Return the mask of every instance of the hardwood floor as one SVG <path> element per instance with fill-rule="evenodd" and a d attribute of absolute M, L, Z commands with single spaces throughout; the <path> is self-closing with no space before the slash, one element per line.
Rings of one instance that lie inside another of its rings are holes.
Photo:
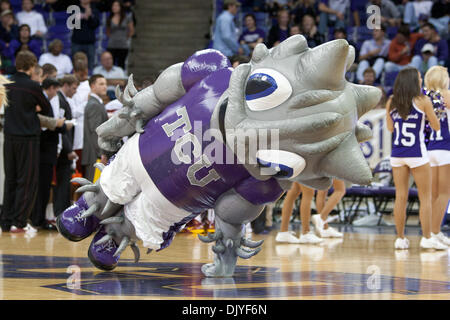
<path fill-rule="evenodd" d="M 201 265 L 214 260 L 210 246 L 199 241 L 195 235 L 183 233 L 177 235 L 171 246 L 161 251 L 145 255 L 146 250 L 141 247 L 141 261 L 134 264 L 132 251 L 128 248 L 123 254 L 117 268 L 111 272 L 104 272 L 96 269 L 86 257 L 90 239 L 77 243 L 69 242 L 56 232 L 43 231 L 33 235 L 4 233 L 0 235 L 0 299 L 212 299 L 450 299 L 450 263 L 449 252 L 425 251 L 419 249 L 420 236 L 417 228 L 408 228 L 407 235 L 412 244 L 409 251 L 395 251 L 393 247 L 395 237 L 393 227 L 366 228 L 340 227 L 345 233 L 344 239 L 326 239 L 322 245 L 279 244 L 275 241 L 276 229 L 265 235 L 253 235 L 252 239 L 264 239 L 263 250 L 256 256 L 248 260 L 239 259 L 235 277 L 226 279 L 206 278 L 200 272 Z"/>

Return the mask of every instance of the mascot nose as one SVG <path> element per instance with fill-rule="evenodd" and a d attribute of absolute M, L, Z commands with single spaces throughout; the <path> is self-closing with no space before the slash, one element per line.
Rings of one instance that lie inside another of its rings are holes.
<path fill-rule="evenodd" d="M 286 151 L 280 150 L 258 150 L 256 156 L 258 164 L 261 166 L 261 175 L 271 175 L 283 179 L 288 179 L 293 178 L 297 176 L 302 172 L 306 165 L 304 158 L 294 153 Z"/>

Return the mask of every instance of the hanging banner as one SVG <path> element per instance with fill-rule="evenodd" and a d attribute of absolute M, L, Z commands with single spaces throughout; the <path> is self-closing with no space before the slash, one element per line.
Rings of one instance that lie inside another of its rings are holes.
<path fill-rule="evenodd" d="M 373 168 L 383 159 L 390 156 L 391 150 L 391 133 L 387 130 L 385 117 L 386 113 L 385 109 L 376 109 L 370 111 L 361 117 L 360 121 L 371 128 L 373 135 L 372 139 L 360 144 L 365 157 L 369 163 L 370 167 Z"/>

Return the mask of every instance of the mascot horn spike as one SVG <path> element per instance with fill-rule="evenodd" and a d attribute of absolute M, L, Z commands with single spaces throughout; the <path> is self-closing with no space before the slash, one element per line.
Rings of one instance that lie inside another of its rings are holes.
<path fill-rule="evenodd" d="M 202 266 L 201 270 L 207 277 L 229 277 L 233 275 L 238 258 L 248 259 L 260 252 L 262 243 L 243 237 L 242 226 L 258 216 L 266 204 L 277 200 L 294 181 L 319 189 L 327 188 L 335 177 L 362 184 L 370 182 L 371 174 L 358 143 L 371 137 L 370 128 L 358 122 L 358 118 L 376 105 L 382 93 L 377 89 L 348 83 L 343 76 L 355 59 L 355 50 L 344 40 L 332 41 L 310 50 L 303 35 L 291 37 L 270 50 L 262 43 L 256 47 L 251 61 L 233 70 L 227 58 L 218 51 L 208 49 L 197 52 L 183 62 L 168 67 L 150 87 L 137 92 L 131 76 L 123 94 L 119 92 L 119 99 L 124 105 L 123 111 L 97 128 L 101 148 L 115 154 L 94 185 L 82 180 L 84 192 L 78 201 L 57 218 L 58 231 L 70 241 L 79 241 L 96 232 L 87 254 L 94 265 L 105 270 L 114 270 L 123 251 L 130 245 L 137 262 L 140 254 L 135 242 L 141 241 L 149 252 L 162 250 L 169 246 L 176 233 L 199 213 L 211 208 L 215 211 L 216 233 L 198 237 L 200 241 L 213 243 L 214 262 Z M 120 140 L 126 136 L 132 136 L 124 143 Z"/>

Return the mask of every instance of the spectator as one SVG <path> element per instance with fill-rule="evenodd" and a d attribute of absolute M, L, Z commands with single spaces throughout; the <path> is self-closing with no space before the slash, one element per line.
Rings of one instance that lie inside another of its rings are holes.
<path fill-rule="evenodd" d="M 235 68 L 241 64 L 245 63 L 249 63 L 250 62 L 250 58 L 247 56 L 241 55 L 237 55 L 232 57 L 231 56 L 230 61 L 231 63 L 233 68 Z"/>
<path fill-rule="evenodd" d="M 411 1 L 408 1 L 405 6 L 403 17 L 403 23 L 410 26 L 411 30 L 416 30 L 419 26 L 419 20 L 427 20 L 430 16 L 433 2 L 428 0 L 415 0 Z"/>
<path fill-rule="evenodd" d="M 108 96 L 111 100 L 115 99 L 115 87 L 118 85 L 125 86 L 127 77 L 124 71 L 121 67 L 113 65 L 113 57 L 110 52 L 106 51 L 102 53 L 100 61 L 101 61 L 101 65 L 96 67 L 93 72 L 95 74 L 101 74 L 106 78 L 108 86 L 107 92 Z"/>
<path fill-rule="evenodd" d="M 56 164 L 57 156 L 58 152 L 59 134 L 64 133 L 72 128 L 65 124 L 60 128 L 56 129 L 55 131 L 42 129 L 40 137 L 39 177 L 39 183 L 38 194 L 32 214 L 31 218 L 33 228 L 54 229 L 54 226 L 45 219 L 47 206 L 50 196 L 51 184 L 53 176 L 53 168 Z M 64 119 L 61 115 L 59 101 L 57 95 L 60 84 L 55 78 L 47 78 L 43 80 L 42 87 L 44 95 L 48 100 L 50 102 L 51 108 L 49 116 L 59 119 Z"/>
<path fill-rule="evenodd" d="M 424 75 L 427 71 L 429 69 L 432 67 L 437 65 L 437 59 L 435 55 L 434 54 L 435 49 L 432 44 L 428 43 L 422 47 L 421 51 L 421 55 L 415 55 L 412 60 L 411 65 L 418 69 L 421 74 Z"/>
<path fill-rule="evenodd" d="M 238 38 L 236 32 L 236 26 L 234 22 L 234 17 L 237 13 L 241 4 L 235 0 L 224 0 L 223 11 L 217 18 L 213 36 L 213 48 L 221 52 L 228 57 L 230 57 L 236 54 L 243 54 L 243 49 L 239 47 Z"/>
<path fill-rule="evenodd" d="M 409 26 L 407 25 L 401 25 L 398 30 L 397 34 L 391 42 L 389 47 L 388 60 L 385 64 L 385 72 L 396 72 L 401 70 L 406 67 L 411 63 L 412 55 L 412 50 L 416 42 L 421 36 L 419 33 L 410 33 Z"/>
<path fill-rule="evenodd" d="M 366 69 L 371 66 L 374 70 L 376 74 L 375 80 L 379 78 L 384 68 L 385 61 L 388 57 L 389 50 L 390 40 L 386 39 L 385 34 L 385 28 L 382 24 L 381 29 L 374 29 L 372 33 L 373 39 L 365 40 L 362 45 L 359 58 L 360 61 L 358 65 L 357 74 L 357 80 L 362 83 L 363 79 L 363 74 Z"/>
<path fill-rule="evenodd" d="M 350 11 L 352 15 L 353 19 L 353 25 L 357 27 L 360 27 L 362 22 L 364 25 L 366 20 L 367 22 L 367 16 L 366 11 L 367 1 L 354 0 L 350 0 Z M 359 13 L 363 13 L 362 17 Z"/>
<path fill-rule="evenodd" d="M 345 14 L 350 5 L 350 0 L 320 0 L 319 6 L 318 8 L 320 12 L 319 32 L 327 38 L 328 32 L 328 26 L 332 26 L 336 28 L 345 28 Z"/>
<path fill-rule="evenodd" d="M 414 47 L 414 56 L 412 59 L 411 65 L 418 69 L 422 72 L 427 70 L 433 66 L 439 64 L 443 66 L 448 58 L 448 46 L 447 41 L 441 38 L 434 25 L 430 23 L 425 23 L 421 30 L 424 38 L 418 39 Z M 425 51 L 422 50 L 427 43 L 431 45 L 427 47 L 431 54 L 425 63 L 422 57 Z"/>
<path fill-rule="evenodd" d="M 70 196 L 71 186 L 70 182 L 72 174 L 72 163 L 77 158 L 77 154 L 73 150 L 74 129 L 68 130 L 61 137 L 61 152 L 59 153 L 56 165 L 56 187 L 54 188 L 53 207 L 55 216 L 57 216 L 70 206 Z M 61 88 L 58 92 L 58 96 L 60 108 L 64 110 L 64 117 L 68 120 L 72 120 L 72 110 L 74 107 L 72 97 L 76 93 L 79 82 L 75 76 L 71 75 L 66 75 L 60 80 Z"/>
<path fill-rule="evenodd" d="M 13 12 L 13 10 L 12 6 L 10 2 L 10 0 L 1 0 L 0 3 L 0 13 L 2 13 L 4 11 L 9 10 Z"/>
<path fill-rule="evenodd" d="M 289 36 L 298 35 L 296 34 L 301 34 L 301 29 L 299 25 L 295 24 L 290 27 L 290 32 Z"/>
<path fill-rule="evenodd" d="M 374 69 L 370 67 L 369 67 L 364 71 L 363 76 L 363 80 L 361 84 L 366 85 L 375 86 L 381 90 L 382 94 L 382 96 L 375 108 L 376 109 L 383 109 L 385 108 L 387 99 L 386 92 L 382 86 L 378 83 L 376 83 L 376 73 Z"/>
<path fill-rule="evenodd" d="M 265 33 L 263 29 L 257 28 L 256 23 L 256 17 L 252 14 L 247 14 L 244 18 L 244 23 L 246 28 L 239 38 L 240 43 L 245 55 L 250 56 L 253 50 L 258 43 L 264 42 L 265 38 Z"/>
<path fill-rule="evenodd" d="M 50 43 L 49 48 L 49 52 L 42 54 L 39 60 L 39 64 L 42 65 L 49 63 L 53 64 L 57 70 L 57 77 L 61 77 L 65 74 L 71 74 L 73 67 L 70 57 L 63 53 L 62 54 L 63 46 L 63 42 L 59 39 L 55 39 Z"/>
<path fill-rule="evenodd" d="M 104 122 L 108 120 L 108 116 L 102 99 L 100 97 L 106 94 L 107 86 L 106 79 L 101 75 L 94 74 L 89 80 L 89 83 L 91 91 L 90 97 L 85 109 L 84 126 L 83 151 L 81 163 L 84 166 L 85 176 L 88 180 L 93 181 L 95 172 L 94 164 L 100 159 L 102 163 L 106 164 L 107 160 L 103 154 L 98 144 L 98 137 L 95 129 Z"/>
<path fill-rule="evenodd" d="M 82 174 L 84 173 L 81 163 L 83 144 L 84 126 L 84 114 L 86 105 L 89 98 L 90 88 L 88 78 L 88 64 L 86 55 L 83 53 L 77 53 L 73 56 L 78 58 L 73 62 L 74 66 L 74 74 L 80 83 L 73 97 L 72 116 L 75 120 L 77 125 L 75 127 L 73 149 L 78 154 L 77 168 L 78 172 Z"/>
<path fill-rule="evenodd" d="M 273 17 L 277 15 L 280 10 L 287 10 L 287 11 L 291 10 L 290 1 L 288 0 L 266 0 L 266 11 L 268 11 L 271 17 Z"/>
<path fill-rule="evenodd" d="M 303 18 L 301 26 L 301 33 L 306 39 L 309 47 L 312 48 L 321 44 L 324 42 L 324 37 L 319 33 L 313 17 L 309 15 L 304 15 Z"/>
<path fill-rule="evenodd" d="M 394 3 L 390 0 L 371 0 L 371 3 L 380 7 L 381 23 L 382 25 L 387 26 L 399 26 L 401 22 L 401 14 L 399 10 Z"/>
<path fill-rule="evenodd" d="M 367 67 L 364 71 L 362 80 L 360 83 L 360 84 L 374 86 L 377 78 L 376 72 L 373 68 L 369 67 Z"/>
<path fill-rule="evenodd" d="M 43 38 L 47 32 L 47 28 L 43 17 L 40 13 L 33 10 L 34 5 L 33 0 L 22 0 L 22 11 L 17 14 L 17 18 L 20 25 L 26 24 L 30 26 L 30 33 L 31 37 L 36 37 Z"/>
<path fill-rule="evenodd" d="M 36 108 L 39 104 L 42 114 L 51 115 L 51 107 L 44 95 L 38 83 L 30 79 L 38 60 L 31 51 L 24 51 L 17 54 L 16 65 L 17 72 L 11 78 L 12 83 L 6 85 L 9 105 L 5 110 L 5 123 L 4 132 L 5 136 L 4 151 L 5 180 L 4 201 L 1 223 L 3 231 L 20 232 L 25 232 L 27 221 L 35 204 L 39 180 L 39 143 L 41 130 Z"/>
<path fill-rule="evenodd" d="M 73 54 L 72 59 L 72 63 L 75 64 L 75 61 L 80 60 L 82 60 L 86 62 L 86 64 L 88 63 L 88 59 L 87 55 L 83 52 L 80 51 Z"/>
<path fill-rule="evenodd" d="M 292 9 L 291 14 L 292 21 L 296 24 L 301 24 L 302 20 L 305 15 L 309 15 L 313 17 L 315 22 L 319 16 L 318 6 L 315 0 L 300 0 L 295 2 Z"/>
<path fill-rule="evenodd" d="M 40 41 L 30 38 L 30 26 L 24 24 L 19 27 L 19 38 L 11 40 L 8 46 L 8 43 L 4 50 L 4 54 L 6 58 L 11 60 L 13 64 L 17 54 L 22 51 L 31 51 L 38 59 L 41 54 L 41 45 Z"/>
<path fill-rule="evenodd" d="M 131 39 L 134 34 L 134 24 L 131 16 L 126 14 L 125 8 L 121 2 L 116 0 L 112 2 L 110 15 L 108 18 L 107 23 L 106 34 L 108 37 L 108 43 L 107 47 L 114 59 L 114 64 L 117 65 L 123 69 L 125 69 L 125 63 L 130 46 Z"/>
<path fill-rule="evenodd" d="M 56 78 L 57 74 L 57 70 L 55 66 L 53 64 L 47 63 L 42 66 L 43 73 L 42 74 L 42 81 L 48 78 Z"/>
<path fill-rule="evenodd" d="M 88 65 L 89 71 L 93 69 L 95 61 L 95 44 L 96 40 L 95 31 L 100 24 L 99 13 L 97 9 L 91 7 L 91 0 L 80 0 L 81 17 L 81 25 L 79 29 L 74 29 L 72 35 L 72 54 L 81 51 L 87 55 L 88 59 Z"/>
<path fill-rule="evenodd" d="M 43 79 L 43 68 L 37 64 L 34 69 L 34 71 L 31 75 L 31 80 L 38 82 L 40 84 L 42 83 Z"/>
<path fill-rule="evenodd" d="M 446 0 L 438 0 L 434 2 L 431 11 L 431 17 L 427 21 L 435 26 L 440 35 L 445 39 L 448 34 L 448 26 L 450 18 L 450 1 Z"/>
<path fill-rule="evenodd" d="M 19 37 L 19 28 L 14 18 L 13 12 L 9 10 L 6 10 L 1 12 L 0 17 L 1 21 L 0 28 L 0 39 L 4 41 L 6 43 L 10 43 L 12 39 L 18 39 Z"/>
<path fill-rule="evenodd" d="M 289 11 L 283 9 L 278 11 L 277 18 L 277 22 L 271 28 L 268 35 L 268 47 L 270 48 L 276 46 L 281 42 L 288 38 L 290 32 L 289 19 L 290 19 L 289 15 Z"/>
<path fill-rule="evenodd" d="M 335 28 L 334 31 L 334 39 L 343 39 L 347 40 L 347 33 L 345 29 L 346 28 Z"/>

